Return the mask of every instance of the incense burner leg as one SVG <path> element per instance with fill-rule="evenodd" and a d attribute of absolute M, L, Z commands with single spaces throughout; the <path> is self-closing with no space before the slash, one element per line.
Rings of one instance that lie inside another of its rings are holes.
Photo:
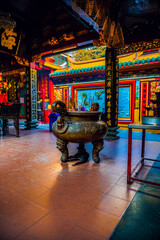
<path fill-rule="evenodd" d="M 68 158 L 68 150 L 67 146 L 68 142 L 57 138 L 56 146 L 58 150 L 59 148 L 59 152 L 60 150 L 62 154 L 61 159 L 62 162 L 67 162 Z"/>
<path fill-rule="evenodd" d="M 104 144 L 103 139 L 100 140 L 92 142 L 93 146 L 92 156 L 93 160 L 95 163 L 99 163 L 100 161 L 99 153 L 103 148 L 103 142 Z"/>
<path fill-rule="evenodd" d="M 3 119 L 3 135 L 5 135 L 9 134 L 9 128 L 8 119 Z"/>
<path fill-rule="evenodd" d="M 19 119 L 15 119 L 14 122 L 14 126 L 16 130 L 16 136 L 19 137 Z"/>
<path fill-rule="evenodd" d="M 81 161 L 77 161 L 79 162 L 73 164 L 73 166 L 85 163 L 88 161 L 89 155 L 86 151 L 84 143 L 79 143 L 79 146 L 77 147 L 78 151 L 77 153 L 69 157 L 69 161 L 79 160 Z"/>

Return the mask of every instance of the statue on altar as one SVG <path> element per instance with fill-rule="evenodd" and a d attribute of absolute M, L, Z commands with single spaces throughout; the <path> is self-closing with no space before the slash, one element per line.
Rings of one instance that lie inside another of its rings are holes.
<path fill-rule="evenodd" d="M 150 101 L 152 104 L 149 105 L 151 106 L 146 107 L 147 112 L 148 112 L 147 114 L 148 116 L 143 116 L 142 119 L 142 123 L 147 124 L 149 124 L 160 125 L 160 85 L 158 84 L 155 91 L 155 96 L 152 100 L 151 98 Z M 154 111 L 153 112 L 153 116 L 149 116 L 149 113 L 150 110 Z"/>

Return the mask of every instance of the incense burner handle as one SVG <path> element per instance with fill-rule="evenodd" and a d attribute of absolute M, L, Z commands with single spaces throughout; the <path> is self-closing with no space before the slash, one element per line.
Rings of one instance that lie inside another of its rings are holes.
<path fill-rule="evenodd" d="M 52 106 L 52 110 L 55 112 L 59 113 L 59 115 L 57 119 L 57 129 L 58 133 L 62 134 L 66 132 L 68 128 L 68 124 L 64 121 L 63 117 L 66 115 L 67 111 L 65 103 L 64 103 L 61 101 L 56 101 L 54 102 L 53 102 Z"/>

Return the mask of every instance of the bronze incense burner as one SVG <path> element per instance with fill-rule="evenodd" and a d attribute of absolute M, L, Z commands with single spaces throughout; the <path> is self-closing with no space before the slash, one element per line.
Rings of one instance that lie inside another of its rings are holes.
<path fill-rule="evenodd" d="M 57 147 L 62 153 L 61 162 L 68 162 L 70 161 L 81 160 L 73 165 L 81 164 L 87 162 L 89 155 L 86 151 L 84 147 L 85 143 L 92 142 L 93 146 L 92 158 L 95 163 L 99 163 L 100 160 L 99 153 L 103 148 L 103 138 L 106 134 L 108 129 L 106 123 L 98 119 L 101 113 L 98 111 L 73 111 L 67 112 L 66 106 L 63 102 L 59 101 L 55 101 L 52 106 L 53 111 L 59 113 L 56 123 L 55 121 L 52 126 L 52 130 L 53 134 L 57 137 Z M 69 156 L 67 146 L 68 142 L 79 143 L 78 151 L 74 156 Z M 92 106 L 92 110 L 98 110 L 95 102 Z"/>

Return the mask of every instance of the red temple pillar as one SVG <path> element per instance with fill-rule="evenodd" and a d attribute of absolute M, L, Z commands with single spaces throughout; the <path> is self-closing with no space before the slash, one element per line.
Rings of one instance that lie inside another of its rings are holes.
<path fill-rule="evenodd" d="M 42 92 L 42 122 L 44 122 L 44 118 L 45 104 L 45 89 L 43 89 Z"/>
<path fill-rule="evenodd" d="M 49 104 L 52 106 L 54 100 L 54 96 L 52 95 L 54 95 L 53 88 L 53 82 L 50 78 L 49 80 Z"/>

